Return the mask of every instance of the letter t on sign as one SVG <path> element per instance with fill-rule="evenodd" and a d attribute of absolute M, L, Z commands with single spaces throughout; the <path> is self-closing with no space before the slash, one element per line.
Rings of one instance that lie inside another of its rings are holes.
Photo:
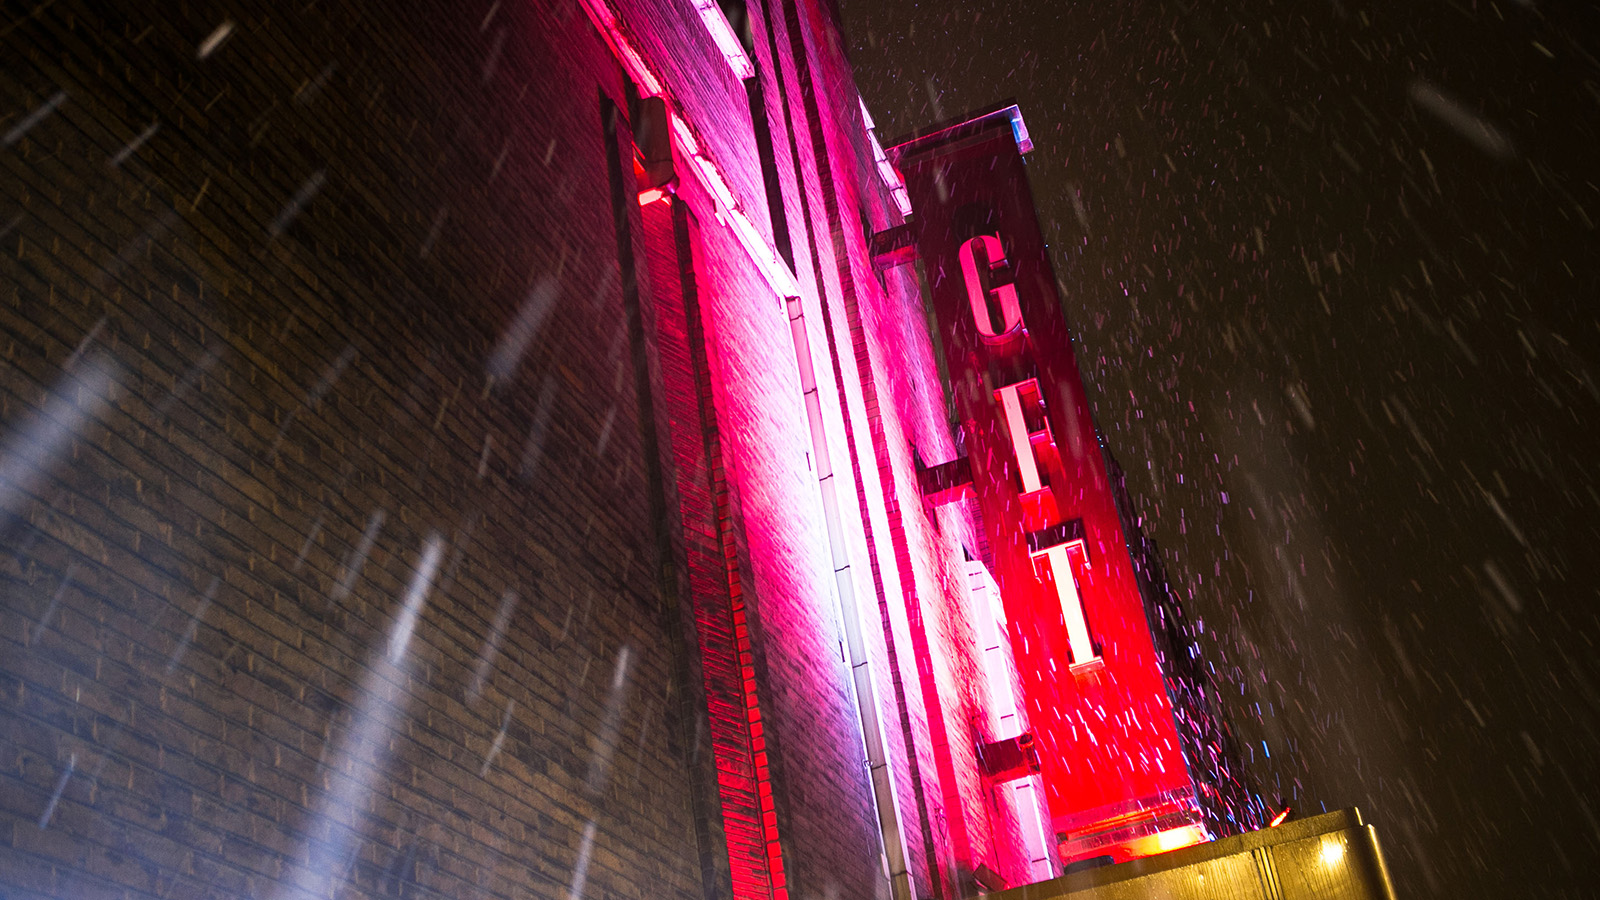
<path fill-rule="evenodd" d="M 1101 662 L 1090 635 L 1087 621 L 1073 573 L 1070 551 L 1075 548 L 1081 553 L 1087 552 L 1082 539 L 1029 552 L 1038 569 L 1041 559 L 1043 563 L 1041 576 L 1053 583 L 1068 634 L 1073 670 Z"/>

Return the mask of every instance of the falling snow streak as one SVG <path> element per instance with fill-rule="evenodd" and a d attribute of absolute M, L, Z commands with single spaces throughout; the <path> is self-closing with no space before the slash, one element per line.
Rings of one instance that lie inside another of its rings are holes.
<path fill-rule="evenodd" d="M 351 363 L 359 356 L 359 352 L 353 344 L 347 346 L 337 359 L 327 367 L 314 385 L 307 393 L 301 405 L 288 415 L 278 429 L 267 455 L 269 460 L 275 459 L 278 451 L 288 431 L 302 411 L 307 409 L 315 411 L 320 407 L 321 402 Z"/>
<path fill-rule="evenodd" d="M 584 782 L 591 793 L 597 795 L 603 791 L 609 778 L 612 760 L 618 745 L 620 729 L 627 700 L 627 679 L 630 661 L 631 648 L 623 647 L 619 653 L 614 668 L 604 716 L 597 738 L 595 750 Z"/>
<path fill-rule="evenodd" d="M 481 694 L 488 680 L 491 669 L 497 656 L 508 625 L 520 599 L 515 591 L 507 590 L 502 595 L 491 629 L 478 653 L 473 676 L 466 695 L 466 701 L 470 704 Z"/>
<path fill-rule="evenodd" d="M 41 482 L 52 466 L 58 465 L 67 457 L 66 448 L 107 400 L 114 386 L 117 368 L 108 357 L 93 354 L 64 373 L 35 416 L 24 419 L 0 449 L 0 515 L 19 515 L 31 497 L 36 496 Z"/>
<path fill-rule="evenodd" d="M 342 567 L 343 575 L 330 596 L 330 603 L 337 605 L 350 595 L 384 524 L 386 512 L 379 508 L 372 513 L 357 545 L 351 550 Z"/>
<path fill-rule="evenodd" d="M 310 176 L 284 205 L 268 228 L 268 233 L 271 238 L 276 238 L 282 234 L 322 188 L 326 180 L 326 170 L 319 170 Z"/>
<path fill-rule="evenodd" d="M 537 335 L 554 307 L 558 292 L 557 281 L 548 275 L 540 278 L 520 306 L 516 317 L 501 336 L 490 357 L 487 366 L 488 374 L 498 381 L 505 381 L 512 377 L 531 343 Z"/>
<path fill-rule="evenodd" d="M 293 867 L 277 897 L 287 900 L 301 892 L 317 897 L 339 896 L 350 869 L 367 838 L 363 831 L 363 813 L 383 788 L 391 738 L 404 719 L 409 695 L 405 689 L 412 666 L 408 653 L 416 626 L 433 585 L 444 547 L 442 539 L 435 533 L 425 541 L 387 637 L 383 652 L 371 657 L 351 705 L 351 722 L 336 751 L 324 746 L 325 789 L 315 801 L 312 818 L 300 831 L 307 849 L 296 857 L 305 860 Z"/>
<path fill-rule="evenodd" d="M 107 160 L 107 165 L 112 168 L 118 168 L 139 150 L 147 142 L 159 131 L 159 122 L 153 122 L 137 136 Z"/>
<path fill-rule="evenodd" d="M 32 129 L 56 110 L 67 98 L 67 94 L 63 91 L 58 91 L 42 104 L 22 118 L 17 124 L 10 128 L 0 140 L 0 145 L 10 147 L 22 139 Z"/>

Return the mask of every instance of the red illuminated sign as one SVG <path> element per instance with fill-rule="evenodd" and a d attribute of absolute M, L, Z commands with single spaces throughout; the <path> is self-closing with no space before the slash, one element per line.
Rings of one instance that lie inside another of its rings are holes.
<path fill-rule="evenodd" d="M 1020 114 L 1012 107 L 914 138 L 888 151 L 905 179 L 917 217 L 913 224 L 875 240 L 878 258 L 891 264 L 907 260 L 912 243 L 923 263 L 966 448 L 966 461 L 932 469 L 924 482 L 945 500 L 962 488 L 977 500 L 1041 762 L 1047 796 L 1064 861 L 1107 854 L 1123 859 L 1163 849 L 1168 833 L 1199 837 L 1200 816 L 1096 429 L 1089 410 L 1025 174 Z"/>

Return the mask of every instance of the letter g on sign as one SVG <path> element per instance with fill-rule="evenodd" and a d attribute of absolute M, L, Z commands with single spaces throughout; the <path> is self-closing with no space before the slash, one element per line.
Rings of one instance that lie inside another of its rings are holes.
<path fill-rule="evenodd" d="M 987 292 L 999 308 L 1001 326 L 998 330 L 994 327 L 993 314 L 979 277 L 978 266 L 974 253 L 975 245 L 981 244 L 991 272 L 1003 268 L 1007 262 L 998 235 L 977 235 L 964 242 L 958 251 L 966 289 L 975 324 L 980 335 L 987 340 L 997 340 L 1008 337 L 1020 327 L 1022 322 L 1016 291 L 1014 284 L 999 285 Z"/>

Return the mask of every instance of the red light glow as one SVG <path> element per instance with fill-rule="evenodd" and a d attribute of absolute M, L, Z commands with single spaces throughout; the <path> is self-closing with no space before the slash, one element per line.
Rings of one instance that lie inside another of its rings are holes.
<path fill-rule="evenodd" d="M 1292 811 L 1291 807 L 1285 807 L 1282 811 L 1278 812 L 1269 822 L 1269 827 L 1277 827 L 1287 820 Z"/>

